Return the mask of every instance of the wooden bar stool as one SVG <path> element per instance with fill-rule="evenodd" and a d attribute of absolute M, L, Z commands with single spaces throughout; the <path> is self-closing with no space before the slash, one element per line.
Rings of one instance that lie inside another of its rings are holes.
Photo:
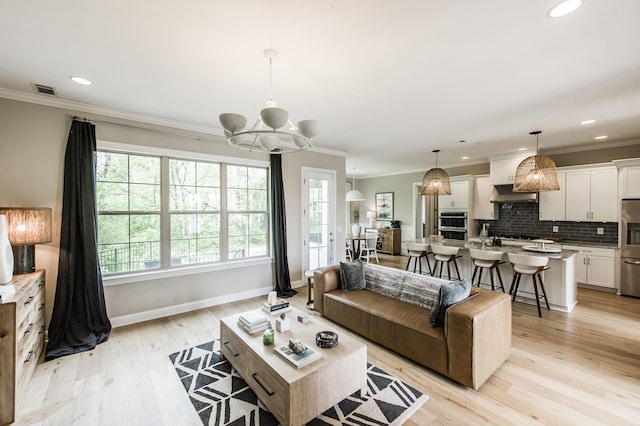
<path fill-rule="evenodd" d="M 514 302 L 520 282 L 521 277 L 523 274 L 532 276 L 533 284 L 538 312 L 539 317 L 541 317 L 540 299 L 544 298 L 548 310 L 550 310 L 543 283 L 541 272 L 548 269 L 548 258 L 544 256 L 533 256 L 522 254 L 512 253 L 508 253 L 508 258 L 513 267 L 514 272 L 513 279 L 509 293 L 512 295 L 512 300 Z M 541 289 L 542 295 L 539 295 L 538 288 L 538 282 Z"/>
<path fill-rule="evenodd" d="M 503 256 L 503 253 L 498 251 L 483 250 L 479 249 L 469 249 L 469 254 L 474 265 L 474 269 L 472 277 L 472 285 L 478 271 L 479 271 L 478 279 L 476 284 L 479 288 L 480 286 L 483 270 L 488 268 L 491 285 L 491 289 L 495 290 L 493 270 L 496 272 L 502 291 L 505 292 L 500 272 L 498 265 L 504 263 L 502 260 Z"/>
<path fill-rule="evenodd" d="M 433 272 L 435 277 L 435 273 L 437 270 L 438 264 L 440 264 L 440 269 L 439 278 L 443 277 L 442 276 L 443 269 L 445 262 L 447 266 L 447 275 L 449 280 L 451 280 L 451 276 L 450 263 L 453 262 L 458 279 L 461 280 L 459 271 L 456 259 L 462 256 L 458 255 L 459 248 L 455 247 L 441 245 L 431 244 L 431 249 L 435 256 L 436 261 Z"/>
<path fill-rule="evenodd" d="M 410 265 L 412 260 L 414 260 L 413 272 L 416 273 L 416 267 L 418 267 L 420 275 L 422 273 L 422 263 L 421 259 L 424 258 L 426 259 L 428 269 L 430 275 L 434 275 L 433 274 L 428 256 L 431 253 L 429 244 L 406 241 L 405 244 L 408 251 L 409 259 L 405 270 L 409 270 Z"/>

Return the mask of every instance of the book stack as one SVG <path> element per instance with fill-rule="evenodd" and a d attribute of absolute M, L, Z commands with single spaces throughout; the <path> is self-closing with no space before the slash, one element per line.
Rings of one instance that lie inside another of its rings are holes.
<path fill-rule="evenodd" d="M 298 369 L 303 367 L 321 358 L 321 354 L 317 351 L 309 347 L 307 347 L 306 351 L 301 354 L 295 354 L 288 344 L 284 344 L 275 347 L 275 352 L 292 365 Z"/>
<path fill-rule="evenodd" d="M 263 331 L 270 325 L 270 321 L 257 311 L 252 311 L 241 314 L 238 321 L 238 326 L 246 332 L 252 334 Z"/>
<path fill-rule="evenodd" d="M 288 301 L 282 299 L 278 299 L 275 303 L 271 304 L 265 302 L 262 307 L 263 311 L 271 315 L 278 315 L 284 312 L 291 310 L 290 306 Z"/>

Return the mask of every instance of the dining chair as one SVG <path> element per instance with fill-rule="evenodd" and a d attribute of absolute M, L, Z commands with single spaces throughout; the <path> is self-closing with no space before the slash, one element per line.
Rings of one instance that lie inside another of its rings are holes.
<path fill-rule="evenodd" d="M 366 259 L 368 264 L 371 258 L 375 257 L 377 263 L 379 263 L 377 252 L 377 248 L 378 232 L 368 231 L 365 235 L 365 239 L 361 242 L 360 259 Z"/>

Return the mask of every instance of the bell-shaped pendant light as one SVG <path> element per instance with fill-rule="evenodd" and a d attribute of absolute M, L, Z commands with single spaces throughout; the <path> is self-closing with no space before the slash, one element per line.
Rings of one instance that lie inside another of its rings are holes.
<path fill-rule="evenodd" d="M 439 149 L 431 151 L 436 154 L 436 167 L 431 169 L 425 173 L 422 183 L 422 195 L 450 195 L 451 193 L 450 180 L 447 172 L 443 169 L 437 167 Z"/>
<path fill-rule="evenodd" d="M 354 171 L 352 177 L 352 187 L 353 189 L 346 194 L 346 201 L 354 201 L 352 202 L 360 201 L 364 201 L 365 199 L 364 195 L 359 191 L 358 192 L 355 188 L 355 169 L 353 169 Z"/>
<path fill-rule="evenodd" d="M 553 160 L 546 156 L 538 155 L 538 136 L 542 131 L 534 131 L 529 134 L 536 136 L 536 155 L 530 156 L 526 158 L 518 165 L 514 179 L 513 192 L 538 192 L 559 190 L 560 188 L 558 180 L 556 166 Z"/>

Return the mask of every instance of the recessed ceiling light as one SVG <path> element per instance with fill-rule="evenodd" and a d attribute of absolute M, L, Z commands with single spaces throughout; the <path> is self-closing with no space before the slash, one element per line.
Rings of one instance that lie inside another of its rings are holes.
<path fill-rule="evenodd" d="M 552 18 L 557 18 L 565 16 L 570 14 L 579 8 L 582 4 L 582 0 L 564 0 L 557 4 L 548 11 L 548 16 Z"/>
<path fill-rule="evenodd" d="M 587 119 L 589 120 L 585 120 L 580 123 L 580 124 L 585 125 L 592 124 L 596 122 L 596 120 L 594 119 Z"/>
<path fill-rule="evenodd" d="M 92 83 L 91 81 L 85 78 L 78 76 L 70 76 L 69 78 L 73 81 L 78 84 L 85 85 L 91 85 Z"/>
<path fill-rule="evenodd" d="M 518 151 L 524 151 L 528 149 L 525 147 L 521 147 L 523 148 L 519 148 Z"/>
<path fill-rule="evenodd" d="M 609 137 L 605 135 L 602 135 L 600 136 L 595 137 L 596 140 L 601 140 L 606 139 Z"/>
<path fill-rule="evenodd" d="M 467 160 L 470 158 L 468 156 L 464 156 L 460 158 L 463 160 Z"/>

